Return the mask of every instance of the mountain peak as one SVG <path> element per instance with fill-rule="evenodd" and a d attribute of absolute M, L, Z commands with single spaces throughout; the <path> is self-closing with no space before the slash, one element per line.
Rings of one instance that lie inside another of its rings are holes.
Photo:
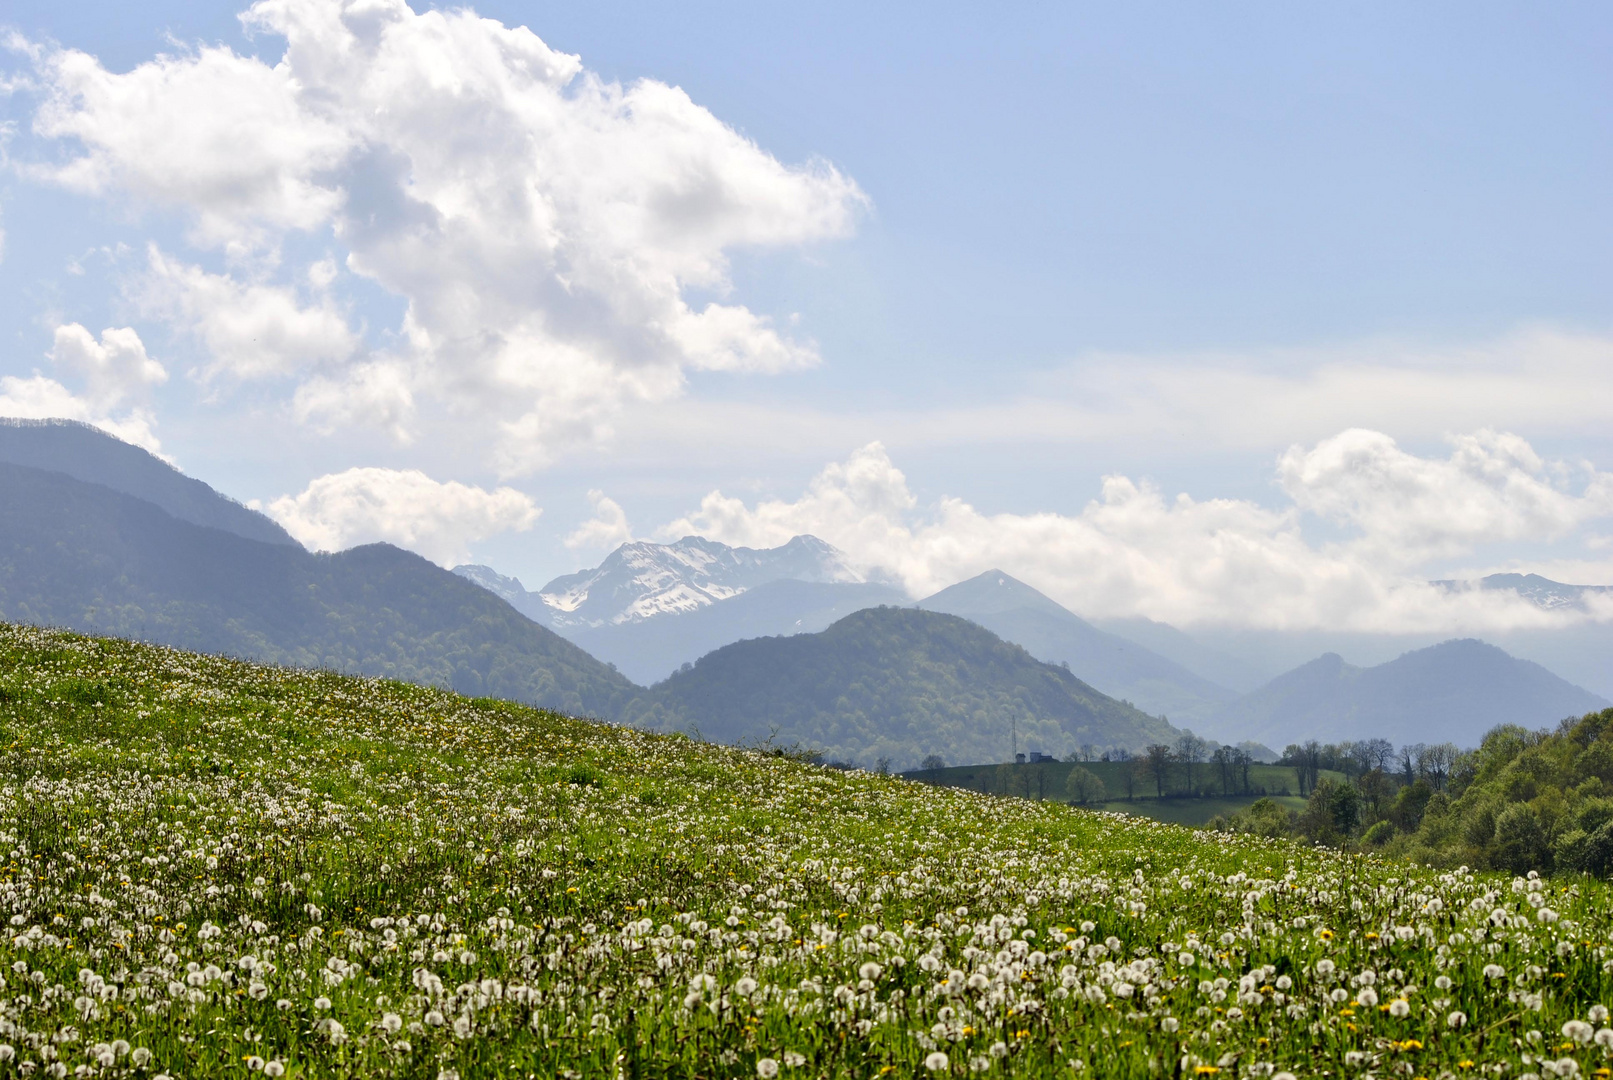
<path fill-rule="evenodd" d="M 1490 592 L 1497 591 L 1510 591 L 1540 608 L 1551 610 L 1566 608 L 1585 608 L 1589 599 L 1594 596 L 1613 596 L 1613 585 L 1580 585 L 1558 582 L 1534 573 L 1507 572 L 1488 575 L 1476 581 L 1466 580 L 1438 580 L 1430 583 L 1446 591 L 1453 592 L 1473 590 Z"/>
<path fill-rule="evenodd" d="M 800 534 L 779 547 L 767 549 L 735 547 L 692 534 L 670 543 L 635 541 L 622 544 L 595 568 L 556 578 L 537 592 L 555 626 L 594 627 L 638 621 L 669 613 L 691 611 L 731 597 L 762 584 L 783 579 L 820 583 L 861 583 L 866 580 L 837 549 L 818 538 Z"/>
<path fill-rule="evenodd" d="M 1034 588 L 998 569 L 992 569 L 944 589 L 918 602 L 917 606 L 925 610 L 940 611 L 967 617 L 1024 609 L 1038 610 L 1070 620 L 1081 621 L 1075 614 Z"/>

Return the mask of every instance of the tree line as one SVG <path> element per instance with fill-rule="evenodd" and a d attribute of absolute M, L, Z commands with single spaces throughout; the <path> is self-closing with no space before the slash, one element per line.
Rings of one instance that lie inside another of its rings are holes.
<path fill-rule="evenodd" d="M 1308 787 L 1305 809 L 1291 812 L 1269 799 L 1260 799 L 1246 810 L 1212 823 L 1212 827 L 1296 838 L 1319 844 L 1382 852 L 1440 866 L 1464 865 L 1522 873 L 1578 872 L 1613 877 L 1613 708 L 1564 721 L 1554 730 L 1531 731 L 1515 725 L 1500 726 L 1487 733 L 1477 749 L 1464 751 L 1451 744 L 1413 744 L 1394 751 L 1385 740 L 1332 744 L 1307 743 L 1286 747 L 1283 763 L 1292 765 Z M 1346 774 L 1342 781 L 1318 776 L 1325 768 Z"/>

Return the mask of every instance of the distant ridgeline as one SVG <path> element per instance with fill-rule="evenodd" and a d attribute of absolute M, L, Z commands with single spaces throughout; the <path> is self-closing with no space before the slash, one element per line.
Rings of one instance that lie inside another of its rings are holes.
<path fill-rule="evenodd" d="M 1250 672 L 1162 623 L 1108 624 L 1154 646 L 1094 626 L 1008 574 L 991 570 L 912 605 L 892 583 L 870 579 L 830 545 L 806 535 L 773 549 L 734 548 L 695 536 L 671 544 L 625 543 L 594 569 L 560 577 L 535 593 L 484 566 L 449 571 L 384 543 L 331 554 L 306 552 L 277 523 L 92 427 L 68 421 L 0 421 L 0 619 L 114 634 L 282 663 L 386 676 L 714 739 L 813 750 L 843 762 L 905 770 L 938 759 L 953 765 L 1010 761 L 1016 748 L 1061 759 L 1177 745 L 1189 725 L 1234 744 L 1253 738 L 1275 747 L 1316 734 L 1333 739 L 1415 731 L 1420 739 L 1473 745 L 1496 723 L 1536 726 L 1608 704 L 1539 667 L 1478 642 L 1450 642 L 1365 670 L 1326 655 L 1242 696 L 1217 679 L 1247 686 Z"/>
<path fill-rule="evenodd" d="M 56 472 L 152 503 L 179 520 L 223 530 L 256 541 L 295 546 L 296 542 L 281 526 L 263 514 L 222 495 L 200 480 L 193 479 L 146 451 L 123 442 L 88 424 L 67 420 L 35 420 L 0 418 L 0 462 Z"/>
<path fill-rule="evenodd" d="M 575 714 L 699 732 L 726 741 L 799 740 L 841 759 L 873 766 L 883 756 L 902 769 L 931 754 L 996 759 L 1008 756 L 1015 732 L 1028 745 L 1065 755 L 1083 743 L 1136 747 L 1174 730 L 1165 722 L 1114 700 L 971 623 L 945 615 L 893 608 L 866 609 L 821 634 L 768 638 L 731 646 L 743 657 L 763 657 L 766 679 L 722 649 L 657 688 L 643 689 L 572 643 L 520 614 L 488 589 L 390 545 L 376 544 L 336 554 L 308 553 L 261 515 L 224 498 L 147 453 L 79 424 L 1 426 L 3 454 L 32 464 L 0 463 L 0 619 L 68 627 L 289 664 L 379 675 L 538 704 Z M 770 562 L 842 578 L 818 541 L 734 559 L 742 574 Z M 755 592 L 847 587 L 851 593 L 809 596 L 814 611 L 834 615 L 847 598 L 889 595 L 885 585 L 832 581 L 762 583 Z"/>

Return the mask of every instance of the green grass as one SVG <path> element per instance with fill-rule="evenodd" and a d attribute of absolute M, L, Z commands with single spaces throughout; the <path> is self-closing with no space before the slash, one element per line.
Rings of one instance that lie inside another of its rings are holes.
<path fill-rule="evenodd" d="M 1437 871 L 1318 849 L 854 773 L 393 683 L 266 667 L 54 632 L 0 626 L 0 908 L 10 920 L 0 950 L 0 1075 L 229 1077 L 854 1077 L 950 1075 L 1071 1077 L 1477 1075 L 1592 1072 L 1609 1059 L 1604 1005 L 1613 995 L 1613 898 L 1604 884 Z"/>
<path fill-rule="evenodd" d="M 1207 826 L 1217 816 L 1226 817 L 1251 805 L 1257 797 L 1229 797 L 1205 797 L 1195 798 L 1120 800 L 1099 804 L 1094 809 L 1149 818 L 1153 820 L 1191 827 Z M 1300 811 L 1305 808 L 1306 800 L 1297 796 L 1270 796 L 1271 800 L 1286 809 Z"/>
<path fill-rule="evenodd" d="M 1291 766 L 1251 765 L 1245 789 L 1241 777 L 1234 780 L 1233 794 L 1223 794 L 1220 775 L 1213 764 L 1201 763 L 1194 767 L 1191 787 L 1184 767 L 1173 766 L 1164 799 L 1159 798 L 1153 778 L 1139 774 L 1135 762 L 1086 762 L 1079 765 L 1102 780 L 1109 798 L 1093 804 L 1091 808 L 1193 827 L 1207 826 L 1214 818 L 1246 809 L 1259 799 L 1268 796 L 1286 809 L 1303 810 L 1306 801 L 1297 795 L 1297 775 Z M 906 773 L 908 779 L 985 793 L 1040 800 L 1069 801 L 1066 782 L 1076 763 L 1046 762 L 1037 764 L 960 766 Z M 1343 774 L 1323 769 L 1320 776 L 1337 781 L 1344 780 Z M 1128 771 L 1134 797 L 1124 798 Z"/>

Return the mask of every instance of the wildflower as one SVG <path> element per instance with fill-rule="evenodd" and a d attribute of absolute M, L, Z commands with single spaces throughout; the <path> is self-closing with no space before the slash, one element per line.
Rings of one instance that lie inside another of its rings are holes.
<path fill-rule="evenodd" d="M 473 1029 L 473 1025 L 468 1015 L 461 1014 L 453 1020 L 452 1029 L 454 1034 L 457 1038 L 464 1039 L 469 1037 L 472 1033 Z"/>
<path fill-rule="evenodd" d="M 130 1053 L 130 1060 L 133 1065 L 137 1067 L 144 1067 L 152 1060 L 152 1053 L 148 1048 L 142 1047 L 136 1047 Z"/>
<path fill-rule="evenodd" d="M 315 999 L 313 1006 L 315 1010 L 322 1011 L 328 1011 L 332 1006 L 331 1000 L 322 996 Z"/>
<path fill-rule="evenodd" d="M 1587 1044 L 1592 1040 L 1594 1033 L 1592 1025 L 1584 1021 L 1576 1020 L 1571 1020 L 1562 1025 L 1561 1032 L 1564 1037 L 1570 1039 L 1579 1044 Z"/>
<path fill-rule="evenodd" d="M 426 1012 L 423 1017 L 423 1021 L 427 1026 L 436 1027 L 440 1027 L 444 1025 L 446 1021 L 442 1013 L 434 1009 Z"/>
<path fill-rule="evenodd" d="M 1447 1026 L 1454 1030 L 1461 1028 L 1466 1025 L 1468 1018 L 1466 1014 L 1459 1010 L 1451 1012 L 1447 1018 Z"/>
<path fill-rule="evenodd" d="M 1403 998 L 1398 998 L 1389 1004 L 1389 1011 L 1392 1016 L 1398 1018 L 1403 1018 L 1409 1015 L 1410 1011 L 1410 1006 L 1408 1001 Z"/>
<path fill-rule="evenodd" d="M 251 1055 L 244 1058 L 244 1063 L 249 1071 L 259 1071 L 263 1069 L 265 1065 L 265 1060 L 256 1055 Z"/>
<path fill-rule="evenodd" d="M 1498 979 L 1505 976 L 1505 969 L 1499 965 L 1492 963 L 1486 965 L 1482 970 L 1483 976 L 1487 979 Z"/>
<path fill-rule="evenodd" d="M 949 1066 L 949 1059 L 947 1053 L 940 1051 L 936 1051 L 929 1054 L 925 1060 L 925 1065 L 928 1070 L 935 1072 L 946 1070 Z"/>
<path fill-rule="evenodd" d="M 760 1080 L 774 1080 L 779 1074 L 779 1065 L 778 1061 L 770 1057 L 760 1058 L 756 1063 L 756 1072 Z"/>
<path fill-rule="evenodd" d="M 1601 1023 L 1609 1020 L 1609 1011 L 1607 1007 L 1601 1004 L 1591 1005 L 1586 1017 L 1593 1023 Z"/>
<path fill-rule="evenodd" d="M 1613 1049 L 1613 1028 L 1604 1027 L 1597 1030 L 1593 1037 L 1596 1044 L 1606 1049 Z"/>
<path fill-rule="evenodd" d="M 736 981 L 734 988 L 735 992 L 742 997 L 748 998 L 757 990 L 758 984 L 755 979 L 748 976 L 743 976 Z"/>
<path fill-rule="evenodd" d="M 277 1078 L 284 1076 L 286 1070 L 284 1064 L 278 1060 L 269 1060 L 265 1062 L 263 1070 L 265 1077 Z"/>
<path fill-rule="evenodd" d="M 859 971 L 859 977 L 864 980 L 873 981 L 877 980 L 880 976 L 883 970 L 880 964 L 869 961 L 860 966 Z"/>
<path fill-rule="evenodd" d="M 382 1018 L 379 1023 L 380 1028 L 385 1032 L 389 1034 L 395 1034 L 402 1028 L 402 1017 L 395 1013 L 388 1012 L 383 1014 Z"/>
<path fill-rule="evenodd" d="M 1371 1007 L 1376 1005 L 1378 1001 L 1378 997 L 1374 989 L 1370 986 L 1363 986 L 1356 996 L 1357 1003 L 1364 1007 Z"/>
<path fill-rule="evenodd" d="M 784 1064 L 788 1067 L 795 1068 L 804 1065 L 806 1061 L 806 1057 L 802 1054 L 796 1051 L 787 1051 L 783 1054 Z"/>

